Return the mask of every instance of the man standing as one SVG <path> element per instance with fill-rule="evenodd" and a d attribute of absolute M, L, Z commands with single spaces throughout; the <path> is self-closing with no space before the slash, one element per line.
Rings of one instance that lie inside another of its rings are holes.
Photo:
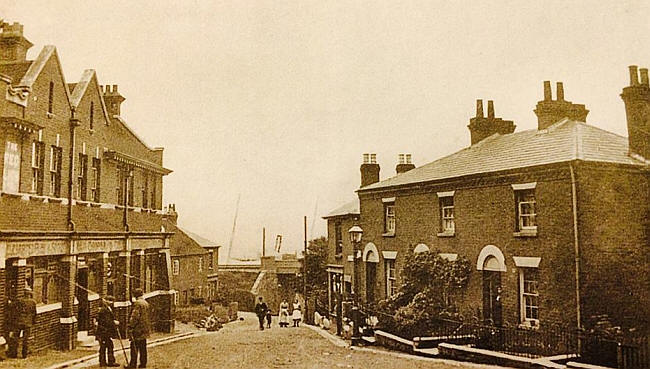
<path fill-rule="evenodd" d="M 151 331 L 150 310 L 150 306 L 143 297 L 143 293 L 142 289 L 138 288 L 134 290 L 134 296 L 136 297 L 136 301 L 134 302 L 128 326 L 130 333 L 130 337 L 131 357 L 129 365 L 125 368 L 136 368 L 137 364 L 138 354 L 140 354 L 140 364 L 139 368 L 146 368 L 147 362 L 147 344 L 146 339 L 148 338 Z"/>
<path fill-rule="evenodd" d="M 267 304 L 263 301 L 263 297 L 259 295 L 258 300 L 258 302 L 255 307 L 255 311 L 259 321 L 259 328 L 260 330 L 264 330 L 264 321 L 268 308 Z"/>
<path fill-rule="evenodd" d="M 28 354 L 28 342 L 31 332 L 31 328 L 34 324 L 36 319 L 36 303 L 32 296 L 33 293 L 31 289 L 26 289 L 24 297 L 11 303 L 8 308 L 11 327 L 10 336 L 8 357 L 17 358 L 18 347 L 22 338 L 22 354 L 23 358 L 26 358 Z"/>
<path fill-rule="evenodd" d="M 119 321 L 115 320 L 113 309 L 113 304 L 114 300 L 113 296 L 106 296 L 103 300 L 103 305 L 98 314 L 97 323 L 96 335 L 99 342 L 99 361 L 100 367 L 116 367 L 121 366 L 115 362 L 114 347 L 112 339 L 116 336 L 117 327 L 119 326 Z"/>

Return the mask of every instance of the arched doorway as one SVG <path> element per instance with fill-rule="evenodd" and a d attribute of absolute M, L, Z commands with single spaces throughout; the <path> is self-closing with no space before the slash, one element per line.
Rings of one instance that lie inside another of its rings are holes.
<path fill-rule="evenodd" d="M 484 321 L 498 326 L 502 326 L 502 280 L 501 282 L 502 273 L 506 271 L 505 260 L 503 254 L 496 246 L 488 245 L 482 249 L 477 261 L 477 270 L 482 271 L 482 279 L 483 317 Z"/>
<path fill-rule="evenodd" d="M 364 249 L 363 256 L 363 260 L 365 263 L 365 282 L 366 280 L 365 289 L 365 300 L 367 303 L 371 303 L 375 301 L 376 273 L 376 266 L 379 261 L 379 255 L 378 251 L 376 247 L 373 243 L 368 243 Z"/>

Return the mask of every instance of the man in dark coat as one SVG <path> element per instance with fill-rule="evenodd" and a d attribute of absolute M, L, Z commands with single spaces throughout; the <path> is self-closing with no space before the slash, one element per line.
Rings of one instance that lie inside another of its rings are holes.
<path fill-rule="evenodd" d="M 26 358 L 28 354 L 28 342 L 31 332 L 31 328 L 34 324 L 36 319 L 36 301 L 32 298 L 33 293 L 31 289 L 27 289 L 25 292 L 25 296 L 11 303 L 8 309 L 11 326 L 8 357 L 16 358 L 20 341 L 22 341 L 22 354 L 23 358 Z"/>
<path fill-rule="evenodd" d="M 114 300 L 113 296 L 105 296 L 103 300 L 103 304 L 98 314 L 97 323 L 96 336 L 99 342 L 99 361 L 100 367 L 116 367 L 121 366 L 115 362 L 114 347 L 112 339 L 117 336 L 117 328 L 120 322 L 116 320 L 113 311 L 113 304 Z"/>
<path fill-rule="evenodd" d="M 268 308 L 267 304 L 263 301 L 263 297 L 259 295 L 258 300 L 258 302 L 255 307 L 255 311 L 259 321 L 259 326 L 260 330 L 264 330 L 264 321 Z"/>
<path fill-rule="evenodd" d="M 128 326 L 129 328 L 131 355 L 130 364 L 125 368 L 136 368 L 139 353 L 140 357 L 140 364 L 139 368 L 146 368 L 147 362 L 147 343 L 146 341 L 151 331 L 150 306 L 144 298 L 142 289 L 139 288 L 134 290 L 134 296 L 136 297 L 136 301 L 134 302 Z"/>

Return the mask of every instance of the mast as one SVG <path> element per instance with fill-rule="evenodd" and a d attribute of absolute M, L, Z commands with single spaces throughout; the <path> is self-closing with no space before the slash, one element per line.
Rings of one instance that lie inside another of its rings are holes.
<path fill-rule="evenodd" d="M 234 217 L 232 230 L 231 235 L 229 242 L 228 252 L 227 256 L 227 260 L 226 263 L 230 261 L 233 242 L 234 237 L 235 233 L 237 219 L 239 207 L 240 202 L 241 194 L 238 194 L 235 213 Z"/>

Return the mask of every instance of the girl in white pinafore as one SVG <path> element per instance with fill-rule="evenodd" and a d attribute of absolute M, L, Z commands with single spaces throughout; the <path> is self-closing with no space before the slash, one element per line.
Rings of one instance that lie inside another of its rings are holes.
<path fill-rule="evenodd" d="M 292 318 L 294 323 L 293 327 L 298 327 L 301 319 L 302 317 L 301 310 L 301 306 L 298 300 L 299 299 L 296 299 L 293 304 Z"/>

